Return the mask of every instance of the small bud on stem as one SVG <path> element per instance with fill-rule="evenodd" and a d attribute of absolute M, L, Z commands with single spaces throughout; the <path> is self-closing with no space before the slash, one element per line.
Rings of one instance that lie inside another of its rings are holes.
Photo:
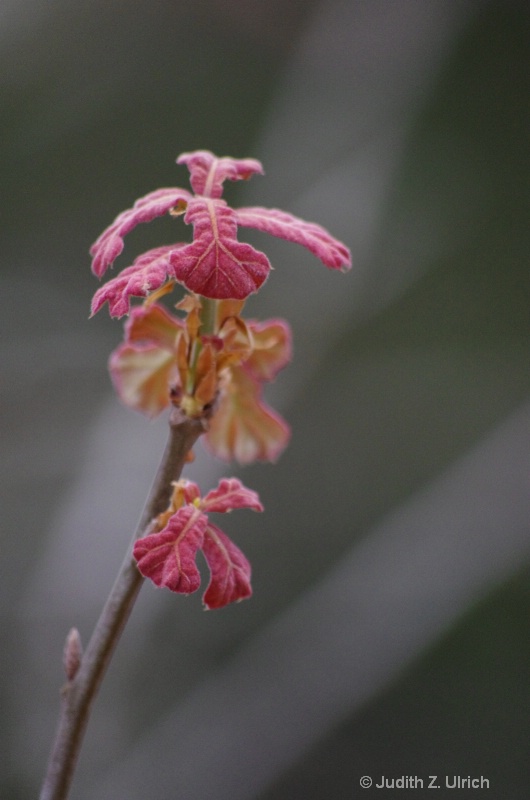
<path fill-rule="evenodd" d="M 63 667 L 68 681 L 72 681 L 77 673 L 81 663 L 82 655 L 82 646 L 80 634 L 77 628 L 73 627 L 69 632 L 66 639 L 63 654 Z"/>

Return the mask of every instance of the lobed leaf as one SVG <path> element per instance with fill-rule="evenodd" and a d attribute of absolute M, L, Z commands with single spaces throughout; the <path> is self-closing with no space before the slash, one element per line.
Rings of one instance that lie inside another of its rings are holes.
<path fill-rule="evenodd" d="M 217 157 L 209 151 L 205 150 L 193 151 L 195 152 L 181 154 L 177 160 L 177 164 L 186 164 L 190 172 L 190 183 L 196 195 L 201 195 L 212 198 L 220 198 L 224 189 L 222 185 L 225 179 L 235 180 L 248 179 L 255 173 L 263 174 L 263 168 L 260 162 L 254 159 L 236 159 L 229 157 Z"/>
<path fill-rule="evenodd" d="M 137 258 L 132 265 L 122 270 L 119 276 L 109 281 L 96 292 L 92 300 L 91 311 L 92 316 L 108 301 L 109 305 L 109 311 L 112 317 L 120 317 L 129 313 L 130 301 L 130 296 L 146 296 L 162 286 L 166 281 L 168 277 L 173 277 L 173 272 L 170 263 L 171 254 L 185 246 L 177 244 L 158 247 L 146 252 Z"/>
<path fill-rule="evenodd" d="M 194 226 L 194 239 L 192 243 L 183 246 L 171 254 L 171 265 L 174 276 L 190 290 L 209 298 L 218 299 L 243 299 L 258 289 L 269 275 L 270 264 L 266 256 L 249 245 L 237 241 L 237 224 L 234 212 L 221 200 L 194 198 L 188 205 L 184 221 Z"/>
<path fill-rule="evenodd" d="M 168 524 L 161 532 L 149 534 L 135 542 L 133 552 L 139 570 L 143 576 L 149 578 L 159 587 L 165 587 L 176 593 L 190 594 L 200 587 L 200 575 L 195 562 L 197 551 L 202 547 L 208 519 L 194 505 L 186 505 L 179 509 L 169 520 Z"/>
<path fill-rule="evenodd" d="M 211 574 L 211 579 L 203 598 L 204 605 L 209 610 L 223 607 L 232 602 L 237 602 L 252 596 L 251 580 L 251 568 L 250 564 L 244 555 L 230 539 L 216 526 L 209 524 L 206 530 L 203 543 L 203 552 Z"/>
<path fill-rule="evenodd" d="M 90 253 L 93 257 L 92 271 L 100 279 L 122 251 L 124 246 L 123 237 L 141 223 L 150 222 L 155 218 L 163 215 L 180 204 L 187 204 L 192 195 L 186 190 L 178 188 L 164 188 L 152 192 L 136 201 L 133 207 L 121 213 L 114 221 L 98 238 L 90 249 Z"/>
<path fill-rule="evenodd" d="M 267 232 L 275 236 L 304 246 L 324 263 L 328 268 L 346 271 L 351 268 L 351 255 L 349 250 L 343 243 L 331 236 L 327 230 L 318 224 L 305 221 L 288 213 L 275 209 L 270 209 L 259 207 L 249 207 L 233 210 L 239 225 L 250 227 Z"/>
<path fill-rule="evenodd" d="M 209 492 L 202 500 L 200 505 L 205 511 L 222 513 L 229 512 L 234 509 L 247 508 L 257 511 L 263 511 L 263 507 L 256 492 L 245 487 L 238 479 L 234 478 L 227 479 L 223 478 L 219 483 L 217 488 Z"/>

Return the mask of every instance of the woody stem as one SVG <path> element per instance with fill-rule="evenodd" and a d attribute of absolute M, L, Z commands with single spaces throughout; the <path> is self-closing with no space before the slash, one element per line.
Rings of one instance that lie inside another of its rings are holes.
<path fill-rule="evenodd" d="M 132 555 L 134 541 L 147 533 L 153 519 L 167 508 L 172 490 L 172 482 L 179 478 L 189 452 L 205 428 L 205 420 L 188 418 L 178 409 L 173 409 L 169 419 L 170 430 L 168 442 L 135 533 L 108 598 L 102 611 L 77 672 L 62 689 L 59 722 L 39 800 L 67 800 L 84 733 L 95 697 L 120 636 L 129 616 L 143 581 Z"/>

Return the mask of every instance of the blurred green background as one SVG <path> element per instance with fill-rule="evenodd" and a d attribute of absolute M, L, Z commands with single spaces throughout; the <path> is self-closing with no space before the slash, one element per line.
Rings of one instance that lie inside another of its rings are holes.
<path fill-rule="evenodd" d="M 253 562 L 254 598 L 231 609 L 204 614 L 198 595 L 185 599 L 144 587 L 91 719 L 72 797 L 78 800 L 224 800 L 303 800 L 378 796 L 376 788 L 360 790 L 359 778 L 414 776 L 487 777 L 490 798 L 527 798 L 530 780 L 529 515 L 530 510 L 528 76 L 529 7 L 525 2 L 420 0 L 198 0 L 194 3 L 6 0 L 0 11 L 1 108 L 2 438 L 0 798 L 9 800 L 36 796 L 57 719 L 63 640 L 73 624 L 86 642 L 117 570 L 165 441 L 165 420 L 151 423 L 118 406 L 104 364 L 122 329 L 102 313 L 88 321 L 89 303 L 97 284 L 89 270 L 88 247 L 118 212 L 155 187 L 187 184 L 187 171 L 173 164 L 178 153 L 200 148 L 263 160 L 266 175 L 227 189 L 229 202 L 279 207 L 324 224 L 353 250 L 354 270 L 348 275 L 331 274 L 301 248 L 256 234 L 240 235 L 266 250 L 276 270 L 248 307 L 255 317 L 284 316 L 293 324 L 296 358 L 267 395 L 293 426 L 292 443 L 276 466 L 222 467 L 200 451 L 189 473 L 206 491 L 224 474 L 237 474 L 263 497 L 266 514 L 231 516 L 225 527 Z M 131 233 L 120 267 L 148 247 L 173 241 L 173 223 L 167 218 Z M 441 788 L 440 796 L 465 793 Z"/>

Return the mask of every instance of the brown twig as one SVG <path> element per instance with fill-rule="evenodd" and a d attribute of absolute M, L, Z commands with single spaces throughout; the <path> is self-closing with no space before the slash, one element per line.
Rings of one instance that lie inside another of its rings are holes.
<path fill-rule="evenodd" d="M 170 430 L 169 439 L 134 536 L 85 652 L 81 658 L 79 668 L 62 689 L 60 716 L 57 732 L 39 800 L 67 800 L 83 736 L 94 699 L 116 645 L 134 604 L 143 580 L 132 557 L 132 547 L 135 540 L 145 534 L 153 519 L 167 508 L 172 490 L 171 484 L 180 477 L 187 455 L 205 428 L 205 419 L 190 419 L 177 409 L 173 409 L 169 418 Z"/>

